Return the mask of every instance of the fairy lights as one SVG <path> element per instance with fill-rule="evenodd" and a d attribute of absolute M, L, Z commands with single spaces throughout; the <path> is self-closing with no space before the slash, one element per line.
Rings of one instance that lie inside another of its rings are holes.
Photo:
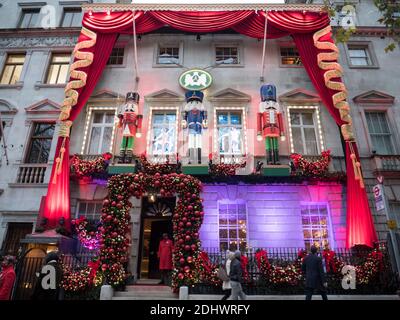
<path fill-rule="evenodd" d="M 94 107 L 89 107 L 88 112 L 86 118 L 84 133 L 81 151 L 81 154 L 85 154 L 85 151 L 87 147 L 86 143 L 88 134 L 89 132 L 90 124 L 92 117 L 92 113 L 95 111 L 114 111 L 115 113 L 115 117 L 117 117 L 118 108 L 114 107 L 102 107 L 92 106 Z M 115 135 L 115 126 L 113 126 L 110 144 L 109 152 L 112 153 L 113 151 L 113 146 Z"/>
<path fill-rule="evenodd" d="M 318 142 L 322 152 L 323 151 L 326 150 L 325 149 L 321 123 L 319 107 L 317 106 L 289 106 L 287 107 L 288 113 L 288 122 L 290 141 L 290 145 L 291 153 L 295 153 L 294 146 L 292 131 L 291 117 L 290 113 L 291 109 L 304 110 L 315 110 L 316 119 L 317 123 L 318 137 L 319 137 Z"/>

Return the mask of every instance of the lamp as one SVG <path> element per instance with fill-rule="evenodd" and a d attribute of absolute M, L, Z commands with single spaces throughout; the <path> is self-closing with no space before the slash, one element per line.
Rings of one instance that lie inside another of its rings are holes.
<path fill-rule="evenodd" d="M 157 199 L 157 197 L 155 193 L 149 193 L 148 196 L 148 201 L 151 203 L 155 203 Z"/>

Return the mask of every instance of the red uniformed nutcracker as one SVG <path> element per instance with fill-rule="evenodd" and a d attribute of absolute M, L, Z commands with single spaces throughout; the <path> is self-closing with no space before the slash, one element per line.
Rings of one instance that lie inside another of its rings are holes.
<path fill-rule="evenodd" d="M 124 162 L 126 159 L 129 163 L 132 160 L 134 143 L 134 137 L 141 138 L 142 115 L 138 115 L 139 94 L 135 92 L 128 92 L 126 96 L 126 102 L 123 108 L 124 112 L 118 115 L 119 120 L 118 127 L 122 128 L 122 133 L 123 137 L 120 150 L 120 155 Z"/>
<path fill-rule="evenodd" d="M 285 139 L 284 132 L 283 120 L 279 104 L 276 100 L 276 87 L 273 85 L 263 85 L 260 90 L 261 98 L 261 102 L 259 106 L 257 129 L 257 140 L 262 141 L 263 136 L 265 139 L 265 146 L 267 158 L 267 164 L 279 164 L 279 147 L 278 136 L 283 140 Z"/>

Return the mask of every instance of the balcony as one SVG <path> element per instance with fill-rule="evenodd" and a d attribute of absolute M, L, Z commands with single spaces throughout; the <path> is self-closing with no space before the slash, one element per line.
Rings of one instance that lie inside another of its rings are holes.
<path fill-rule="evenodd" d="M 48 167 L 48 164 L 44 163 L 45 164 L 23 164 L 19 165 L 17 177 L 16 184 L 23 185 L 45 185 L 45 179 L 46 171 Z"/>
<path fill-rule="evenodd" d="M 375 169 L 374 172 L 388 175 L 393 176 L 394 174 L 397 178 L 398 177 L 400 176 L 400 155 L 373 155 L 372 158 L 372 164 Z"/>

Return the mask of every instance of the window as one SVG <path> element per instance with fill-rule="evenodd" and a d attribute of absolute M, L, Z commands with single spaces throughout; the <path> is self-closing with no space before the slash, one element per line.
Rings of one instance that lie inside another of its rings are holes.
<path fill-rule="evenodd" d="M 243 137 L 242 114 L 243 113 L 239 112 L 222 111 L 217 113 L 217 125 L 218 137 L 219 151 L 220 155 L 243 155 Z"/>
<path fill-rule="evenodd" d="M 176 112 L 174 109 L 173 111 L 161 112 L 154 112 L 152 116 L 152 128 L 151 145 L 152 155 L 171 155 L 176 153 L 177 123 L 176 124 L 177 118 Z"/>
<path fill-rule="evenodd" d="M 81 26 L 82 14 L 82 12 L 80 8 L 65 8 L 62 20 L 61 27 L 77 27 Z"/>
<path fill-rule="evenodd" d="M 120 48 L 113 48 L 111 54 L 107 63 L 107 65 L 123 65 L 124 55 L 124 48 L 122 47 L 118 47 Z"/>
<path fill-rule="evenodd" d="M 319 154 L 319 149 L 320 147 L 317 140 L 317 133 L 315 124 L 314 119 L 314 110 L 290 109 L 289 110 L 290 127 L 291 149 L 291 153 L 297 153 L 305 155 L 315 155 Z M 322 144 L 322 141 L 319 142 Z"/>
<path fill-rule="evenodd" d="M 9 55 L 8 55 L 6 60 L 1 78 L 0 84 L 7 85 L 12 85 L 17 83 L 20 79 L 25 59 L 25 54 L 11 54 Z"/>
<path fill-rule="evenodd" d="M 33 223 L 19 223 L 11 222 L 7 224 L 7 233 L 5 239 L 3 243 L 2 250 L 5 255 L 11 255 L 16 256 L 21 245 L 20 241 L 25 238 L 27 234 L 31 234 L 33 230 Z"/>
<path fill-rule="evenodd" d="M 305 245 L 305 248 L 309 250 L 312 245 L 323 248 L 329 244 L 330 246 L 334 245 L 329 241 L 329 221 L 328 208 L 326 204 L 319 204 L 312 203 L 301 205 L 301 212 L 302 226 Z"/>
<path fill-rule="evenodd" d="M 103 112 L 99 111 L 95 111 L 92 115 L 90 132 L 89 136 L 89 140 L 87 152 L 89 154 L 102 154 L 106 152 L 110 152 L 112 146 L 112 142 L 114 127 L 115 111 L 109 111 Z"/>
<path fill-rule="evenodd" d="M 50 64 L 48 70 L 46 83 L 49 84 L 62 84 L 66 83 L 67 80 L 70 61 L 70 53 L 53 53 L 52 55 Z"/>
<path fill-rule="evenodd" d="M 160 46 L 158 47 L 157 60 L 156 64 L 163 64 L 161 65 L 168 64 L 179 64 L 180 62 L 180 50 L 179 46 L 174 47 L 170 46 Z"/>
<path fill-rule="evenodd" d="M 225 47 L 219 47 L 218 45 L 215 49 L 217 50 L 215 51 L 216 57 L 216 64 L 219 65 L 236 65 L 240 63 L 239 56 L 239 49 L 237 46 Z"/>
<path fill-rule="evenodd" d="M 281 61 L 281 65 L 288 66 L 302 66 L 302 64 L 299 53 L 296 47 L 281 47 L 280 49 Z"/>
<path fill-rule="evenodd" d="M 48 159 L 55 128 L 55 124 L 49 123 L 35 123 L 34 126 L 32 135 L 30 141 L 29 151 L 26 159 L 26 163 L 47 163 Z"/>
<path fill-rule="evenodd" d="M 386 154 L 393 154 L 394 150 L 392 142 L 391 135 L 385 112 L 365 112 L 365 115 L 370 136 L 372 144 L 373 150 L 375 150 L 377 154 L 385 155 Z"/>
<path fill-rule="evenodd" d="M 76 217 L 77 218 L 81 217 L 85 217 L 88 221 L 93 222 L 99 222 L 101 217 L 101 213 L 102 207 L 103 206 L 102 201 L 79 201 L 77 206 Z"/>
<path fill-rule="evenodd" d="M 31 9 L 23 9 L 21 19 L 19 24 L 19 28 L 33 28 L 40 27 L 39 14 L 40 16 L 40 9 L 38 8 L 35 8 Z"/>
<path fill-rule="evenodd" d="M 392 217 L 395 221 L 396 219 L 397 227 L 400 228 L 400 202 L 394 201 L 390 201 L 389 204 L 389 210 L 391 214 L 391 219 Z"/>
<path fill-rule="evenodd" d="M 349 47 L 349 55 L 351 63 L 354 66 L 367 66 L 371 64 L 368 53 L 367 48 L 363 47 Z"/>
<path fill-rule="evenodd" d="M 227 250 L 246 250 L 247 244 L 247 209 L 245 203 L 229 203 L 219 202 L 219 243 L 221 252 Z"/>

